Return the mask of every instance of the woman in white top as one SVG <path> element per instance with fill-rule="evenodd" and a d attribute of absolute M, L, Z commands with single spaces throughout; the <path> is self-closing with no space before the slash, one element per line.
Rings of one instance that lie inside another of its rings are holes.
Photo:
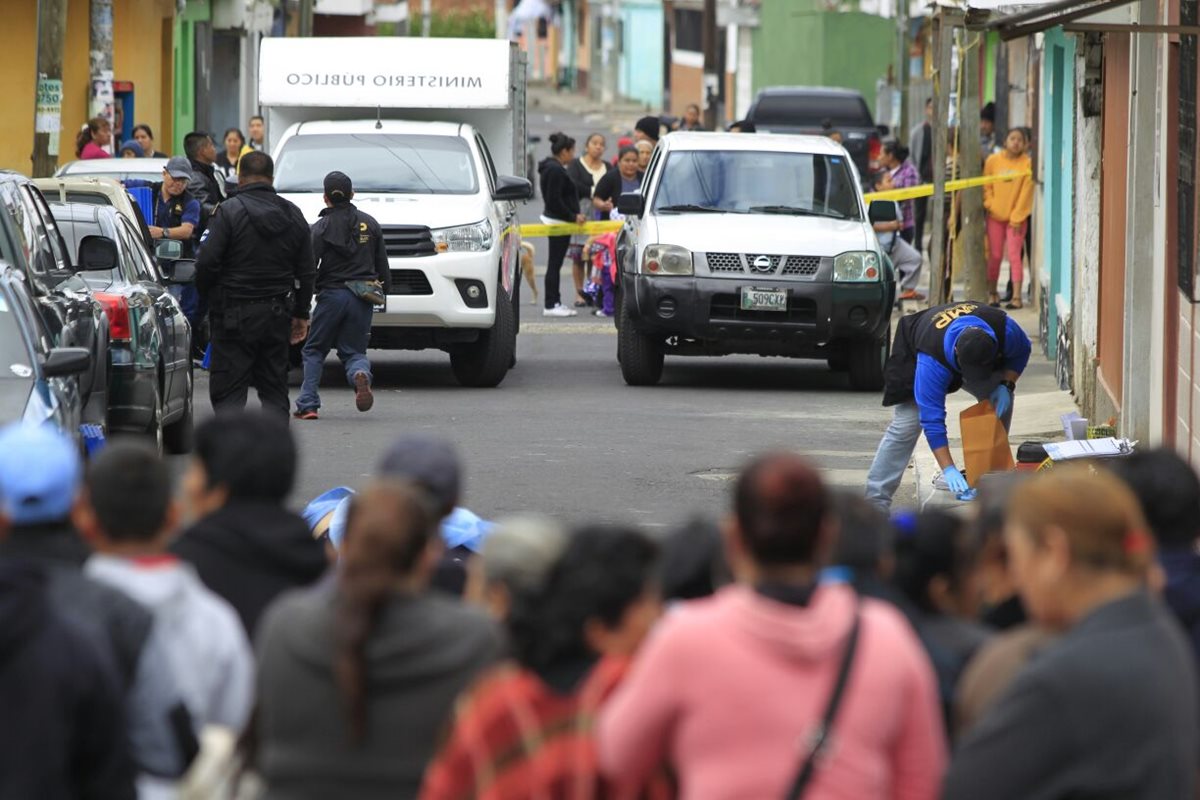
<path fill-rule="evenodd" d="M 581 211 L 590 220 L 601 218 L 591 207 L 591 198 L 599 181 L 614 167 L 603 158 L 606 148 L 606 139 L 602 134 L 594 133 L 587 138 L 583 154 L 567 166 L 568 174 L 579 187 Z M 573 265 L 573 274 L 577 297 L 575 303 L 575 307 L 583 307 L 588 303 L 582 292 L 585 282 L 585 270 L 581 241 L 583 237 L 576 237 L 572 242 L 568 255 Z"/>

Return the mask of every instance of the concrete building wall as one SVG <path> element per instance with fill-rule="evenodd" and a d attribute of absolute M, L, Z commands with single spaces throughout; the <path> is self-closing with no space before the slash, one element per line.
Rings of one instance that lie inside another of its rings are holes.
<path fill-rule="evenodd" d="M 1091 418 L 1095 406 L 1097 334 L 1099 311 L 1101 117 L 1085 117 L 1082 104 L 1075 105 L 1074 243 L 1074 284 L 1075 290 L 1072 316 L 1074 351 L 1073 365 L 1075 395 L 1085 415 Z M 1081 76 L 1085 70 L 1082 55 L 1077 62 L 1076 72 Z"/>
<path fill-rule="evenodd" d="M 663 100 L 663 60 L 664 18 L 661 0 L 624 0 L 621 5 L 623 47 L 620 59 L 619 91 L 623 96 L 637 100 L 656 108 L 661 107 Z"/>

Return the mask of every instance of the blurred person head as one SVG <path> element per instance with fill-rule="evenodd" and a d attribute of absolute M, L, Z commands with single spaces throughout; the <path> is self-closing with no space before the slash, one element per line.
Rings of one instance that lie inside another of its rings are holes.
<path fill-rule="evenodd" d="M 184 148 L 185 154 L 190 160 L 209 165 L 215 163 L 217 153 L 215 144 L 211 135 L 204 131 L 194 131 L 187 134 L 184 138 Z"/>
<path fill-rule="evenodd" d="M 1015 127 L 1008 132 L 1005 141 L 1005 148 L 1009 155 L 1013 157 L 1018 157 L 1025 154 L 1029 148 L 1029 139 L 1025 128 Z"/>
<path fill-rule="evenodd" d="M 233 503 L 282 505 L 293 488 L 298 460 L 296 445 L 286 422 L 273 415 L 255 411 L 238 411 L 218 414 L 197 426 L 195 431 L 193 456 L 181 482 L 181 498 L 187 519 L 196 520 Z"/>
<path fill-rule="evenodd" d="M 684 123 L 688 128 L 693 128 L 699 125 L 701 120 L 701 110 L 698 104 L 693 104 L 687 105 L 683 118 Z"/>
<path fill-rule="evenodd" d="M 893 534 L 890 522 L 886 515 L 857 492 L 845 491 L 834 491 L 831 496 L 838 531 L 830 562 L 833 565 L 853 570 L 856 585 L 859 577 L 886 580 L 892 573 L 894 566 Z"/>
<path fill-rule="evenodd" d="M 556 132 L 551 134 L 549 138 L 552 155 L 563 164 L 568 163 L 574 159 L 576 143 L 575 139 L 561 132 Z"/>
<path fill-rule="evenodd" d="M 82 478 L 82 462 L 76 444 L 62 432 L 48 425 L 31 425 L 12 423 L 0 429 L 0 532 L 62 525 L 68 521 L 79 496 Z"/>
<path fill-rule="evenodd" d="M 223 138 L 224 147 L 227 159 L 232 163 L 236 163 L 241 151 L 246 146 L 246 138 L 238 128 L 234 127 L 226 129 Z"/>
<path fill-rule="evenodd" d="M 655 116 L 646 116 L 641 118 L 636 122 L 633 133 L 633 138 L 635 143 L 642 141 L 648 141 L 656 145 L 661 135 L 661 120 Z"/>
<path fill-rule="evenodd" d="M 754 123 L 746 118 L 735 122 L 730 126 L 729 132 L 746 133 L 756 133 L 756 127 Z"/>
<path fill-rule="evenodd" d="M 326 175 L 323 182 L 324 198 L 327 205 L 332 206 L 349 203 L 354 196 L 352 180 L 346 174 L 339 171 L 333 171 Z"/>
<path fill-rule="evenodd" d="M 520 595 L 530 596 L 542 590 L 551 571 L 557 563 L 567 545 L 568 537 L 564 528 L 553 519 L 537 515 L 521 515 L 500 520 L 485 541 L 479 556 L 470 560 L 465 595 L 468 600 L 487 609 L 494 618 L 501 621 L 508 619 L 515 597 Z"/>
<path fill-rule="evenodd" d="M 932 97 L 926 100 L 924 111 L 927 124 L 932 121 L 934 114 L 934 102 Z"/>
<path fill-rule="evenodd" d="M 1011 497 L 1017 486 L 1029 479 L 1029 475 L 1015 472 L 990 474 L 981 479 L 975 504 L 976 514 L 970 525 L 972 538 L 978 551 L 975 580 L 981 604 L 985 609 L 997 606 L 1013 598 L 1016 592 L 1008 561 L 1007 548 L 1004 535 L 1008 516 L 1008 508 Z"/>
<path fill-rule="evenodd" d="M 709 596 L 731 581 L 724 551 L 720 526 L 707 518 L 696 518 L 670 533 L 663 542 L 660 569 L 663 599 L 669 601 L 685 601 Z"/>
<path fill-rule="evenodd" d="M 149 125 L 143 124 L 137 124 L 133 130 L 133 138 L 141 145 L 144 156 L 149 157 L 153 155 L 155 151 L 155 146 L 153 132 Z"/>
<path fill-rule="evenodd" d="M 263 144 L 265 132 L 264 118 L 259 115 L 254 115 L 249 119 L 248 126 L 248 132 L 251 142 L 259 145 Z"/>
<path fill-rule="evenodd" d="M 1168 447 L 1136 452 L 1129 456 L 1112 460 L 1112 471 L 1132 489 L 1139 502 L 1142 512 L 1157 543 L 1163 550 L 1194 550 L 1200 537 L 1200 478 L 1190 464 Z"/>
<path fill-rule="evenodd" d="M 264 183 L 269 184 L 273 183 L 274 161 L 266 152 L 255 151 L 247 153 L 239 159 L 238 172 L 238 186 L 245 186 Z"/>
<path fill-rule="evenodd" d="M 994 102 L 989 102 L 980 110 L 980 133 L 984 136 L 990 136 L 994 134 L 995 128 L 995 116 L 996 110 Z"/>
<path fill-rule="evenodd" d="M 112 441 L 92 459 L 87 468 L 82 502 L 77 507 L 73 519 L 83 538 L 98 552 L 134 555 L 164 552 L 178 521 L 178 508 L 172 500 L 169 474 L 160 456 L 145 443 L 129 439 Z"/>
<path fill-rule="evenodd" d="M 985 380 L 993 373 L 999 348 L 998 343 L 991 331 L 980 327 L 967 327 L 959 334 L 953 349 L 959 372 L 968 380 Z"/>
<path fill-rule="evenodd" d="M 1109 471 L 1095 471 L 1086 466 L 1060 466 L 1018 486 L 1010 499 L 1005 537 L 1012 574 L 1027 611 L 1034 620 L 1052 630 L 1067 630 L 1093 609 L 1131 593 L 1145 586 L 1154 555 L 1154 543 L 1133 491 Z"/>
<path fill-rule="evenodd" d="M 124 158 L 139 158 L 144 157 L 141 144 L 134 139 L 130 139 L 123 143 L 120 149 L 119 157 Z"/>
<path fill-rule="evenodd" d="M 423 489 L 393 478 L 374 482 L 355 495 L 349 507 L 346 532 L 337 574 L 335 679 L 346 715 L 351 739 L 359 743 L 366 737 L 369 700 L 366 649 L 377 624 L 380 610 L 394 593 L 417 594 L 425 590 L 432 570 L 441 552 L 440 538 L 436 536 L 436 518 Z"/>
<path fill-rule="evenodd" d="M 606 140 L 605 136 L 599 133 L 593 133 L 587 137 L 585 145 L 585 155 L 593 162 L 598 162 L 602 160 L 606 149 Z"/>
<path fill-rule="evenodd" d="M 632 180 L 636 179 L 640 169 L 641 160 L 638 148 L 632 146 L 622 147 L 619 153 L 618 164 L 618 169 L 621 176 L 627 180 Z"/>
<path fill-rule="evenodd" d="M 102 117 L 94 117 L 87 122 L 77 135 L 76 144 L 76 155 L 81 157 L 84 147 L 89 143 L 93 143 L 100 147 L 106 147 L 112 142 L 112 125 L 108 120 Z"/>
<path fill-rule="evenodd" d="M 894 188 L 894 183 L 891 172 L 887 169 L 882 169 L 875 172 L 872 177 L 872 183 L 875 190 L 879 192 L 888 191 Z"/>
<path fill-rule="evenodd" d="M 893 582 L 915 608 L 925 614 L 974 618 L 979 601 L 973 582 L 975 555 L 964 519 L 946 511 L 923 511 L 916 516 L 912 535 L 900 538 L 896 543 Z"/>
<path fill-rule="evenodd" d="M 630 654 L 636 649 L 661 612 L 661 603 L 655 577 L 657 546 L 635 529 L 613 526 L 589 526 L 573 532 L 540 592 L 516 595 L 507 621 L 515 658 L 524 666 L 542 675 L 559 663 Z"/>
<path fill-rule="evenodd" d="M 385 453 L 379 464 L 377 472 L 380 476 L 407 480 L 427 491 L 432 499 L 439 521 L 450 515 L 458 504 L 462 494 L 462 471 L 457 451 L 448 440 L 425 434 L 406 434 L 395 440 Z"/>
<path fill-rule="evenodd" d="M 826 118 L 821 122 L 822 131 L 822 135 L 840 144 L 843 140 L 842 134 L 834 126 L 832 119 Z"/>
<path fill-rule="evenodd" d="M 909 149 L 895 139 L 889 139 L 883 146 L 880 161 L 881 164 L 889 169 L 894 169 L 902 165 L 908 158 L 910 154 Z"/>
<path fill-rule="evenodd" d="M 640 171 L 644 172 L 648 166 L 655 147 L 654 143 L 647 140 L 642 140 L 637 142 L 635 146 L 638 154 L 638 166 Z"/>
<path fill-rule="evenodd" d="M 730 563 L 734 574 L 744 583 L 757 583 L 761 581 L 791 582 L 815 580 L 817 569 L 827 563 L 836 531 L 830 500 L 817 470 L 803 458 L 791 453 L 776 453 L 758 457 L 744 469 L 735 487 L 734 514 L 727 527 L 726 536 Z"/>

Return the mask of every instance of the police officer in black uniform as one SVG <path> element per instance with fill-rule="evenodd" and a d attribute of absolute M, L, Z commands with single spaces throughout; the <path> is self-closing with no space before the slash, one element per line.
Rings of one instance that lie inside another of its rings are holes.
<path fill-rule="evenodd" d="M 289 346 L 306 338 L 315 273 L 310 230 L 298 207 L 278 196 L 273 187 L 273 161 L 266 153 L 256 152 L 244 155 L 240 163 L 239 186 L 237 196 L 222 203 L 204 235 L 196 267 L 198 289 L 210 309 L 211 337 L 210 396 L 214 410 L 245 407 L 249 386 L 255 385 L 264 409 L 289 417 L 287 380 Z"/>

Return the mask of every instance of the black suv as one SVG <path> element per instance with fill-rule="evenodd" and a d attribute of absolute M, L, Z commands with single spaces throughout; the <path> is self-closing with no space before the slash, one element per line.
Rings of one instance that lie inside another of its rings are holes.
<path fill-rule="evenodd" d="M 878 161 L 882 148 L 882 141 L 868 105 L 860 93 L 851 89 L 820 87 L 770 87 L 762 90 L 755 96 L 747 116 L 759 132 L 793 134 L 825 134 L 824 123 L 829 122 L 842 137 L 842 145 L 850 155 L 862 178 L 866 179 L 871 171 L 871 164 Z"/>
<path fill-rule="evenodd" d="M 76 378 L 83 407 L 82 422 L 107 426 L 107 409 L 108 321 L 101 305 L 93 296 L 86 283 L 75 275 L 71 257 L 43 195 L 30 180 L 15 172 L 0 170 L 0 259 L 8 263 L 25 282 L 51 340 L 49 347 L 75 347 L 87 349 L 92 356 L 90 368 Z"/>

